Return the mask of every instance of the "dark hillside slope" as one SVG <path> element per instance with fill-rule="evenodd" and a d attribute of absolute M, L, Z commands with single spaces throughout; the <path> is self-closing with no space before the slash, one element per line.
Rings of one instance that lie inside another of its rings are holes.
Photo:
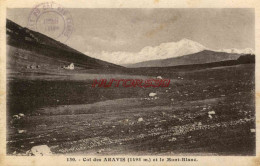
<path fill-rule="evenodd" d="M 172 66 L 187 65 L 200 64 L 216 62 L 231 60 L 235 60 L 241 56 L 240 54 L 233 54 L 221 52 L 216 52 L 208 50 L 205 50 L 197 53 L 186 55 L 178 57 L 171 58 L 159 60 L 155 60 L 142 62 L 139 63 L 126 65 L 128 67 L 134 67 L 132 68 L 141 67 L 161 67 Z"/>
<path fill-rule="evenodd" d="M 254 64 L 255 62 L 255 55 L 247 54 L 243 55 L 242 55 L 236 60 L 229 60 L 216 62 L 200 64 L 181 65 L 177 66 L 156 67 L 147 67 L 133 68 L 129 68 L 129 74 L 147 75 L 154 76 L 158 76 L 158 75 L 166 77 L 166 78 L 171 76 L 173 73 L 178 72 L 185 72 L 190 71 L 201 70 L 219 67 L 232 66 L 246 64 Z"/>
<path fill-rule="evenodd" d="M 8 62 L 12 64 L 17 64 L 14 66 L 9 64 L 9 67 L 17 68 L 19 65 L 19 70 L 24 68 L 28 68 L 28 65 L 36 65 L 41 67 L 44 66 L 49 66 L 54 69 L 57 68 L 61 68 L 62 65 L 67 65 L 71 63 L 74 63 L 76 67 L 84 69 L 122 69 L 123 67 L 90 57 L 85 55 L 74 49 L 73 49 L 66 45 L 47 36 L 37 32 L 24 28 L 13 22 L 7 19 L 6 27 L 7 35 L 8 53 L 7 57 L 9 58 Z"/>

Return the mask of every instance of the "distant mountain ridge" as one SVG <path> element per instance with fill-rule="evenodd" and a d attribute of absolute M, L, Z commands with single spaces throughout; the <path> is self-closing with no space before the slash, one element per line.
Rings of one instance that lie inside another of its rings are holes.
<path fill-rule="evenodd" d="M 237 60 L 230 60 L 215 62 L 199 64 L 182 65 L 174 66 L 155 67 L 145 67 L 133 68 L 130 70 L 131 72 L 136 74 L 137 73 L 141 75 L 144 73 L 155 76 L 157 76 L 156 71 L 158 71 L 161 73 L 183 72 L 188 71 L 190 71 L 201 70 L 219 67 L 229 67 L 239 65 L 249 64 L 254 65 L 255 63 L 255 55 L 249 54 L 243 54 L 245 55 L 241 55 Z"/>
<path fill-rule="evenodd" d="M 240 49 L 232 48 L 230 49 L 226 49 L 214 50 L 217 52 L 224 52 L 229 53 L 244 54 L 254 54 L 254 50 L 250 48 Z"/>
<path fill-rule="evenodd" d="M 238 58 L 242 55 L 238 54 L 234 54 L 222 52 L 216 52 L 208 50 L 203 50 L 205 51 L 197 52 L 199 53 L 190 54 L 178 57 L 165 59 L 161 60 L 157 60 L 141 62 L 140 63 L 125 65 L 128 67 L 159 67 L 174 66 L 185 65 L 200 64 L 216 62 L 222 61 L 233 60 L 239 59 Z"/>

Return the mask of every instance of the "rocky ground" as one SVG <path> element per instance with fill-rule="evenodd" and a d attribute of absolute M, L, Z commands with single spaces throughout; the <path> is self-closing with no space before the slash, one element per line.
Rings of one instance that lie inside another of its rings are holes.
<path fill-rule="evenodd" d="M 254 99 L 255 95 L 254 72 L 254 65 L 250 64 L 191 71 L 161 73 L 157 71 L 156 75 L 172 79 L 170 87 L 164 88 L 91 88 L 91 79 L 68 79 L 45 79 L 45 76 L 38 79 L 16 78 L 9 78 L 9 87 L 8 104 L 9 108 L 7 142 L 7 150 L 9 155 L 29 155 L 31 148 L 38 145 L 47 145 L 53 155 L 68 154 L 78 155 L 83 154 L 106 155 L 124 155 L 128 154 L 141 155 L 255 155 L 255 110 Z M 152 98 L 149 93 L 157 93 Z M 141 77 L 149 77 L 144 75 Z"/>

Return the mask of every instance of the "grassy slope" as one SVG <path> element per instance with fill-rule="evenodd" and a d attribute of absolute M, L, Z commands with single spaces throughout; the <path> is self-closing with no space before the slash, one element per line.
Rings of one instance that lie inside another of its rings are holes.
<path fill-rule="evenodd" d="M 33 63 L 39 65 L 49 65 L 53 59 L 56 61 L 61 61 L 65 64 L 75 63 L 76 66 L 81 67 L 87 69 L 122 69 L 123 67 L 106 62 L 93 58 L 87 56 L 69 47 L 64 44 L 37 32 L 32 31 L 26 28 L 20 26 L 9 20 L 7 20 L 7 42 L 10 47 L 11 51 L 16 53 L 16 57 L 21 61 L 25 61 L 26 64 L 27 59 L 22 57 L 40 56 L 43 58 L 35 58 Z M 8 54 L 11 60 L 13 59 L 12 54 Z M 42 62 L 46 59 L 52 59 L 49 61 Z M 22 66 L 25 68 L 27 66 Z"/>

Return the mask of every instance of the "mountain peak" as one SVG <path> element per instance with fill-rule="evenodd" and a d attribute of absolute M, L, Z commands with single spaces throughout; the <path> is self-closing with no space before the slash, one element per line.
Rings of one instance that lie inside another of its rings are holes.
<path fill-rule="evenodd" d="M 159 45 L 199 45 L 201 48 L 201 46 L 205 47 L 199 43 L 189 39 L 185 38 L 182 39 L 178 41 L 174 42 L 163 43 Z"/>
<path fill-rule="evenodd" d="M 182 39 L 177 42 L 181 42 L 185 43 L 190 42 L 196 42 L 189 39 L 185 38 Z"/>

